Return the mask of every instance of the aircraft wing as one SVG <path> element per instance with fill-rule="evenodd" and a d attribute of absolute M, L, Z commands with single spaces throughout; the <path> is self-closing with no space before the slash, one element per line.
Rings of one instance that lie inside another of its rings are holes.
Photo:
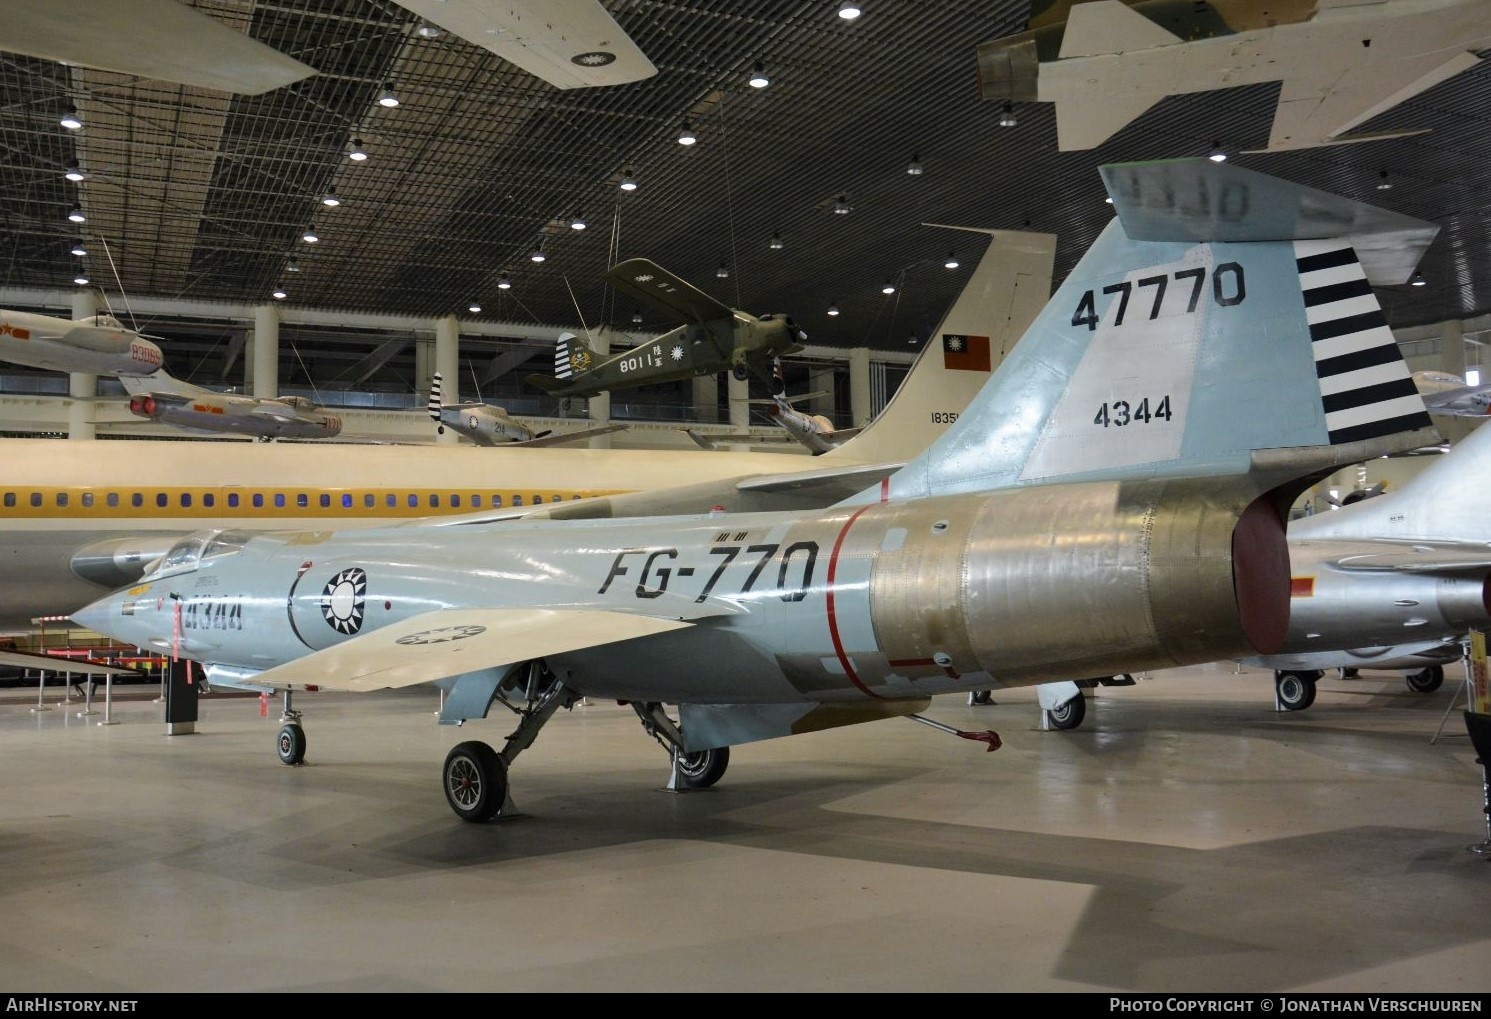
<path fill-rule="evenodd" d="M 530 439 L 501 444 L 513 447 L 547 447 L 585 440 L 618 431 L 626 430 L 629 426 L 624 424 L 612 424 L 593 428 L 564 433 L 550 433 Z"/>
<path fill-rule="evenodd" d="M 1330 540 L 1290 542 L 1291 556 L 1297 550 L 1313 552 L 1322 565 L 1346 571 L 1426 573 L 1481 573 L 1491 569 L 1491 545 L 1417 541 L 1341 542 Z"/>
<path fill-rule="evenodd" d="M 603 278 L 619 291 L 690 321 L 701 324 L 733 316 L 733 310 L 680 278 L 673 275 L 646 258 L 633 258 L 618 263 L 603 274 Z"/>
<path fill-rule="evenodd" d="M 6 0 L 0 7 L 0 35 L 6 50 L 60 62 L 245 95 L 257 95 L 311 76 L 317 70 L 178 0 L 29 0 Z"/>
<path fill-rule="evenodd" d="M 1340 142 L 1375 140 L 1424 133 L 1427 129 L 1341 137 L 1346 132 L 1418 94 L 1480 63 L 1474 52 L 1462 52 L 1446 58 L 1443 52 L 1430 52 L 1415 58 L 1405 58 L 1390 45 L 1376 49 L 1354 48 L 1344 66 L 1329 61 L 1315 71 L 1300 70 L 1283 78 L 1270 136 L 1268 152 Z"/>
<path fill-rule="evenodd" d="M 137 670 L 85 659 L 71 659 L 42 654 L 0 651 L 0 665 L 29 669 L 45 670 L 50 672 L 93 675 L 104 674 L 138 676 Z"/>
<path fill-rule="evenodd" d="M 253 676 L 253 683 L 276 686 L 303 685 L 360 692 L 417 685 L 489 668 L 685 628 L 694 624 L 682 620 L 595 609 L 463 609 L 431 611 L 372 631 Z"/>
<path fill-rule="evenodd" d="M 486 0 L 397 0 L 400 6 L 562 89 L 623 84 L 655 76 L 657 69 L 616 22 L 599 0 L 502 0 L 501 4 Z"/>

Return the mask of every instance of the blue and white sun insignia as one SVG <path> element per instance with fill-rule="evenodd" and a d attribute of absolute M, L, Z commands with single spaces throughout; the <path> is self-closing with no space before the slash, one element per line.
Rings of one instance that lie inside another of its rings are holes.
<path fill-rule="evenodd" d="M 349 568 L 338 573 L 325 585 L 320 600 L 320 608 L 325 621 L 338 632 L 349 635 L 358 632 L 364 620 L 364 608 L 367 578 L 365 571 L 359 568 Z"/>
<path fill-rule="evenodd" d="M 670 355 L 673 361 L 677 362 L 682 360 L 684 356 L 684 351 L 681 345 L 676 345 L 670 350 Z"/>

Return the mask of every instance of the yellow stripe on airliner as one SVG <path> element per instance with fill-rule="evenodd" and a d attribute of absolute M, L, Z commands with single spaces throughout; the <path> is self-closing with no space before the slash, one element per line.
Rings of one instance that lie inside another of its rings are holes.
<path fill-rule="evenodd" d="M 215 515 L 248 518 L 322 517 L 330 519 L 398 518 L 459 514 L 486 509 L 518 508 L 617 494 L 625 490 L 559 489 L 358 487 L 329 489 L 298 486 L 252 488 L 180 486 L 29 486 L 0 484 L 0 519 L 76 519 L 187 518 L 196 520 Z"/>

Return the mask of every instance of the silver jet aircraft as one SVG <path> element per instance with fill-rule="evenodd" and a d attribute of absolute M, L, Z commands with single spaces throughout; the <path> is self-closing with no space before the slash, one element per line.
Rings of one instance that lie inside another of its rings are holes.
<path fill-rule="evenodd" d="M 437 434 L 444 434 L 446 427 L 480 446 L 506 446 L 521 447 L 548 446 L 581 441 L 622 430 L 628 426 L 616 423 L 570 432 L 536 431 L 507 412 L 505 408 L 480 402 L 444 403 L 442 373 L 436 372 L 432 377 L 427 411 L 437 425 Z"/>
<path fill-rule="evenodd" d="M 79 373 L 127 376 L 147 376 L 159 372 L 163 363 L 163 355 L 158 345 L 135 330 L 126 328 L 112 316 L 100 313 L 76 321 L 27 312 L 0 309 L 0 360 L 36 368 Z"/>
<path fill-rule="evenodd" d="M 1274 653 L 1287 635 L 1290 579 L 1284 517 L 1299 492 L 1341 466 L 1438 440 L 1367 282 L 1403 282 L 1437 231 L 1432 225 L 1204 158 L 1103 167 L 1117 213 L 965 412 L 932 446 L 880 482 L 827 508 L 626 518 L 595 516 L 583 501 L 567 517 L 481 518 L 338 533 L 203 532 L 179 543 L 141 582 L 74 613 L 77 623 L 140 647 L 169 648 L 202 663 L 211 682 L 287 690 L 309 686 L 362 691 L 436 682 L 445 690 L 439 721 L 459 725 L 503 705 L 520 719 L 500 752 L 479 739 L 459 742 L 444 760 L 441 782 L 451 809 L 470 822 L 513 813 L 508 768 L 556 711 L 589 696 L 626 702 L 671 754 L 673 789 L 717 783 L 736 744 L 879 719 L 920 715 L 937 695 Z M 306 734 L 288 706 L 277 744 L 286 764 L 303 760 Z M 995 748 L 994 733 L 958 733 Z"/>

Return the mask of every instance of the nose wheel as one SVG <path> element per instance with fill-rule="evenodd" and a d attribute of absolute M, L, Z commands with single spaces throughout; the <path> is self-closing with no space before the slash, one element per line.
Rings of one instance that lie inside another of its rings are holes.
<path fill-rule="evenodd" d="M 303 728 L 298 722 L 293 721 L 283 724 L 277 735 L 277 755 L 282 763 L 288 765 L 297 765 L 303 763 L 307 742 Z"/>

